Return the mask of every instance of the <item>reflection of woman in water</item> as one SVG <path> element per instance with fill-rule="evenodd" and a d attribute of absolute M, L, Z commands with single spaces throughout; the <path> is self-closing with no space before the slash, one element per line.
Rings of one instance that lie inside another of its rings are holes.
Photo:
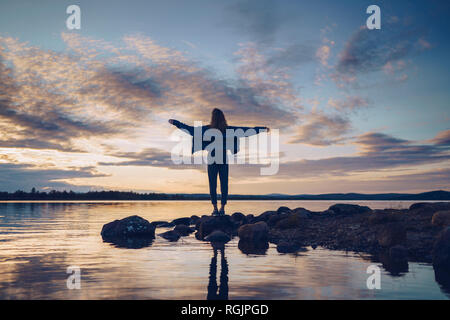
<path fill-rule="evenodd" d="M 212 215 L 225 215 L 225 205 L 227 204 L 228 190 L 228 177 L 229 171 L 227 155 L 227 145 L 234 145 L 233 150 L 229 150 L 234 154 L 239 151 L 238 140 L 233 137 L 234 141 L 227 144 L 226 140 L 227 138 L 226 131 L 227 129 L 236 130 L 242 129 L 246 137 L 256 134 L 263 130 L 268 132 L 270 128 L 264 127 L 239 127 L 229 126 L 222 111 L 216 108 L 212 112 L 211 124 L 198 128 L 202 138 L 205 132 L 209 129 L 217 129 L 223 134 L 223 159 L 216 160 L 213 149 L 210 156 L 214 159 L 211 163 L 208 156 L 208 171 L 209 185 L 211 200 L 214 209 Z M 194 137 L 195 128 L 185 124 L 177 120 L 171 119 L 168 121 L 178 128 L 187 131 L 190 135 Z M 221 190 L 221 207 L 218 211 L 217 204 L 217 176 L 219 174 Z M 206 146 L 213 141 L 205 143 L 202 139 L 202 142 L 198 144 L 201 146 L 201 150 L 205 150 Z M 192 150 L 193 154 L 197 150 L 195 141 L 193 141 Z"/>
<path fill-rule="evenodd" d="M 225 251 L 224 244 L 217 244 L 211 243 L 212 247 L 213 245 L 214 254 L 211 260 L 210 269 L 208 288 L 207 300 L 228 300 L 228 265 L 227 261 L 225 257 Z M 220 249 L 221 255 L 221 264 L 220 285 L 218 289 L 217 282 L 217 254 Z"/>

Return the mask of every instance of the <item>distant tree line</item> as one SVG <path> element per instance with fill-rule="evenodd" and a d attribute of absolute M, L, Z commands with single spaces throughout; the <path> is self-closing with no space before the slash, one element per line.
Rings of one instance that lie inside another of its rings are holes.
<path fill-rule="evenodd" d="M 0 201 L 13 200 L 82 200 L 86 201 L 95 200 L 210 200 L 209 194 L 177 194 L 155 193 L 138 193 L 130 191 L 91 191 L 87 192 L 61 191 L 54 190 L 48 191 L 37 191 L 34 187 L 29 193 L 22 190 L 18 190 L 14 192 L 0 192 Z M 288 195 L 282 194 L 260 195 L 241 195 L 237 194 L 228 196 L 232 200 L 328 200 L 388 200 L 396 201 L 417 200 L 450 201 L 450 192 L 440 190 L 438 191 L 433 191 L 416 194 L 400 194 L 396 193 L 378 194 L 360 194 L 356 193 L 336 194 L 304 195 Z"/>
<path fill-rule="evenodd" d="M 187 196 L 179 194 L 149 193 L 138 193 L 130 191 L 129 192 L 117 191 L 93 191 L 85 192 L 63 191 L 52 190 L 48 192 L 42 191 L 37 191 L 34 187 L 29 193 L 22 190 L 18 190 L 12 193 L 6 192 L 0 192 L 0 200 L 186 200 Z M 192 195 L 188 198 L 192 199 Z"/>

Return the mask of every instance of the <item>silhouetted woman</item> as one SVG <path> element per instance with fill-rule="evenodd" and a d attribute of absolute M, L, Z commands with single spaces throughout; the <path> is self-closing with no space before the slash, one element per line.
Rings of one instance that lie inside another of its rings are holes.
<path fill-rule="evenodd" d="M 258 133 L 262 130 L 270 130 L 266 127 L 242 127 L 228 126 L 227 122 L 223 113 L 220 109 L 215 108 L 212 112 L 212 116 L 210 124 L 202 127 L 193 127 L 185 124 L 177 120 L 171 119 L 168 121 L 178 128 L 186 131 L 193 137 L 192 152 L 193 153 L 199 150 L 205 150 L 208 145 L 214 142 L 214 137 L 211 138 L 211 141 L 205 141 L 204 136 L 205 132 L 209 129 L 217 129 L 222 133 L 223 141 L 222 157 L 218 156 L 219 159 L 216 158 L 214 148 L 208 156 L 208 169 L 209 187 L 212 205 L 214 209 L 212 215 L 225 215 L 225 205 L 227 204 L 228 190 L 228 182 L 229 170 L 227 152 L 227 146 L 233 145 L 232 153 L 235 154 L 239 151 L 239 142 L 237 138 L 233 137 L 233 143 L 227 143 L 226 140 L 231 138 L 226 133 L 227 128 L 228 129 L 236 130 L 241 129 L 246 137 Z M 217 204 L 217 176 L 219 174 L 221 190 L 221 207 L 218 211 Z M 198 137 L 196 136 L 198 131 L 201 135 L 202 142 L 200 142 L 193 140 Z"/>

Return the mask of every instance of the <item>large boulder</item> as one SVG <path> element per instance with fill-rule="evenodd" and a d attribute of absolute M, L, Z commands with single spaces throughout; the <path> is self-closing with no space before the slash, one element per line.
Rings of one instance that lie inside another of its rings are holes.
<path fill-rule="evenodd" d="M 446 227 L 440 234 L 437 239 L 434 245 L 433 252 L 433 265 L 435 269 L 446 270 L 450 275 L 450 227 Z"/>
<path fill-rule="evenodd" d="M 241 226 L 238 230 L 238 235 L 240 239 L 241 240 L 249 242 L 267 242 L 269 237 L 269 230 L 268 226 L 265 222 L 261 221 L 254 224 L 248 224 Z"/>
<path fill-rule="evenodd" d="M 120 238 L 144 237 L 152 239 L 155 237 L 155 227 L 151 225 L 149 221 L 141 217 L 134 215 L 120 220 L 116 220 L 112 222 L 105 224 L 102 229 L 101 234 L 103 239 L 108 240 Z"/>
<path fill-rule="evenodd" d="M 351 204 L 336 204 L 331 206 L 328 210 L 333 212 L 334 214 L 339 215 L 350 215 L 366 213 L 372 212 L 370 208 L 366 206 L 362 206 Z"/>
<path fill-rule="evenodd" d="M 217 230 L 215 231 L 214 231 L 207 236 L 205 238 L 206 241 L 217 243 L 226 243 L 231 240 L 230 236 L 222 231 L 221 230 Z"/>
<path fill-rule="evenodd" d="M 401 224 L 397 223 L 391 223 L 382 226 L 377 236 L 378 243 L 380 246 L 388 248 L 405 243 L 406 239 L 406 230 Z"/>
<path fill-rule="evenodd" d="M 450 225 L 450 210 L 446 210 L 444 211 L 439 211 L 433 214 L 432 219 L 432 224 L 435 226 L 446 226 Z"/>
<path fill-rule="evenodd" d="M 198 231 L 196 235 L 196 239 L 204 240 L 206 236 L 207 236 L 214 231 L 219 230 L 223 231 L 225 233 L 229 234 L 230 236 L 235 234 L 236 227 L 232 220 L 230 216 L 227 215 L 223 216 L 205 216 L 201 218 L 198 222 Z"/>

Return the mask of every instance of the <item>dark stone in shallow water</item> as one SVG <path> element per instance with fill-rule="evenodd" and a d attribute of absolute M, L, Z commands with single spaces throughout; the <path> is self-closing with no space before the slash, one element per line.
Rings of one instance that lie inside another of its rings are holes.
<path fill-rule="evenodd" d="M 149 221 L 138 216 L 134 215 L 120 220 L 116 220 L 112 222 L 108 223 L 104 225 L 101 232 L 102 238 L 108 240 L 118 238 L 145 237 L 152 239 L 155 237 L 155 227 L 151 225 Z"/>
<path fill-rule="evenodd" d="M 433 250 L 433 266 L 438 269 L 445 270 L 450 274 L 450 227 L 446 227 L 439 235 L 435 243 Z"/>
<path fill-rule="evenodd" d="M 295 243 L 282 240 L 277 245 L 277 251 L 280 253 L 294 253 L 300 250 L 301 246 Z"/>
<path fill-rule="evenodd" d="M 246 254 L 265 255 L 269 247 L 269 243 L 267 242 L 254 242 L 250 241 L 240 240 L 238 243 L 238 247 L 241 251 L 242 253 Z"/>
<path fill-rule="evenodd" d="M 197 223 L 198 227 L 198 231 L 195 237 L 200 240 L 204 240 L 206 236 L 207 236 L 214 231 L 219 230 L 230 235 L 235 234 L 236 229 L 235 225 L 230 216 L 227 215 L 223 216 L 203 216 Z"/>
<path fill-rule="evenodd" d="M 187 236 L 196 230 L 188 226 L 181 224 L 180 225 L 176 225 L 173 231 L 177 232 L 180 236 Z"/>
<path fill-rule="evenodd" d="M 152 224 L 150 225 L 152 225 L 157 228 L 169 228 L 174 226 L 175 225 L 166 221 L 154 221 L 150 223 Z"/>
<path fill-rule="evenodd" d="M 175 242 L 179 240 L 180 236 L 181 235 L 177 232 L 173 230 L 172 230 L 165 232 L 158 235 L 160 236 L 167 240 L 171 242 Z"/>
<path fill-rule="evenodd" d="M 182 218 L 178 218 L 173 220 L 172 223 L 172 224 L 177 225 L 181 224 L 189 226 L 191 222 L 191 218 L 189 217 L 184 217 Z"/>
<path fill-rule="evenodd" d="M 381 262 L 384 269 L 389 272 L 390 275 L 395 276 L 397 277 L 402 276 L 408 272 L 409 271 L 409 267 L 408 262 L 405 255 L 404 257 L 392 255 L 391 249 L 386 251 L 383 251 L 378 254 L 378 257 Z"/>
<path fill-rule="evenodd" d="M 341 215 L 351 215 L 356 214 L 367 213 L 371 211 L 370 207 L 350 204 L 336 204 L 331 206 L 328 210 L 334 212 L 334 214 Z"/>
<path fill-rule="evenodd" d="M 406 239 L 406 231 L 404 227 L 399 223 L 390 223 L 386 225 L 383 225 L 381 230 L 379 232 L 377 237 L 379 245 L 383 247 L 387 247 L 388 248 L 397 245 L 405 243 Z"/>
<path fill-rule="evenodd" d="M 261 221 L 254 224 L 248 224 L 241 226 L 238 230 L 238 235 L 241 240 L 251 242 L 267 242 L 269 238 L 269 229 L 266 223 Z"/>

